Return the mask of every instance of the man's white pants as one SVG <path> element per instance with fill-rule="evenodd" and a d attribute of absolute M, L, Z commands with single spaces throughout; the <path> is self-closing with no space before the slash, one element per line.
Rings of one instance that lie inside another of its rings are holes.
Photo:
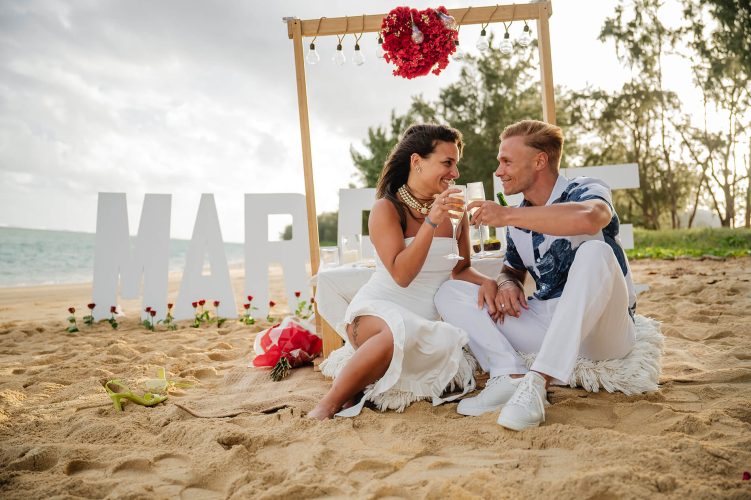
<path fill-rule="evenodd" d="M 451 280 L 444 283 L 435 296 L 435 304 L 444 320 L 465 330 L 469 336 L 469 346 L 483 369 L 493 377 L 508 374 L 521 374 L 527 371 L 525 363 L 515 351 L 538 354 L 530 369 L 551 376 L 562 383 L 568 383 L 578 356 L 594 360 L 622 358 L 629 353 L 635 343 L 635 326 L 628 312 L 628 295 L 626 282 L 611 248 L 606 243 L 592 240 L 580 245 L 568 274 L 567 282 L 560 297 L 547 300 L 528 299 L 529 309 L 522 309 L 519 319 L 507 315 L 503 323 L 496 324 L 488 314 L 487 307 L 477 309 L 478 285 L 458 280 Z"/>

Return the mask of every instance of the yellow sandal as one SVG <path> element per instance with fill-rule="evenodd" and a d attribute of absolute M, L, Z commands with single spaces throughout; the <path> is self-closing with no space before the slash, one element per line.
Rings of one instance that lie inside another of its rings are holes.
<path fill-rule="evenodd" d="M 122 411 L 122 400 L 129 400 L 140 405 L 150 407 L 160 403 L 167 399 L 167 395 L 154 394 L 150 392 L 146 392 L 143 396 L 137 396 L 119 379 L 107 381 L 104 386 L 113 403 L 116 410 Z"/>

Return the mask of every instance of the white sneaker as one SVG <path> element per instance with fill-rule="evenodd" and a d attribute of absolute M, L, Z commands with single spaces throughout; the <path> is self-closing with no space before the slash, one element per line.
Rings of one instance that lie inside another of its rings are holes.
<path fill-rule="evenodd" d="M 537 426 L 545 420 L 546 382 L 543 376 L 530 370 L 523 378 L 513 395 L 503 407 L 498 418 L 497 423 L 506 428 L 518 431 Z"/>
<path fill-rule="evenodd" d="M 478 416 L 488 412 L 497 411 L 511 398 L 522 379 L 521 377 L 517 378 L 513 378 L 508 375 L 504 375 L 496 377 L 490 378 L 485 387 L 478 396 L 461 400 L 457 408 L 457 412 L 463 415 L 472 416 Z"/>

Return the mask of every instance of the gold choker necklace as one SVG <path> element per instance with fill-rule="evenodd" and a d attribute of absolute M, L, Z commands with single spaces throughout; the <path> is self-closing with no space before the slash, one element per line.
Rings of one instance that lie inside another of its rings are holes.
<path fill-rule="evenodd" d="M 429 203 L 423 203 L 414 198 L 408 189 L 406 184 L 403 184 L 397 191 L 399 195 L 405 204 L 409 207 L 425 215 L 428 214 L 433 204 L 433 200 Z"/>

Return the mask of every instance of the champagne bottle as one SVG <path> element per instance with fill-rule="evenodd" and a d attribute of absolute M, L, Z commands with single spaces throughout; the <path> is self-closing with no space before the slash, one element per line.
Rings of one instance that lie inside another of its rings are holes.
<path fill-rule="evenodd" d="M 508 204 L 502 192 L 498 192 L 497 194 L 497 198 L 501 206 L 508 206 Z"/>

